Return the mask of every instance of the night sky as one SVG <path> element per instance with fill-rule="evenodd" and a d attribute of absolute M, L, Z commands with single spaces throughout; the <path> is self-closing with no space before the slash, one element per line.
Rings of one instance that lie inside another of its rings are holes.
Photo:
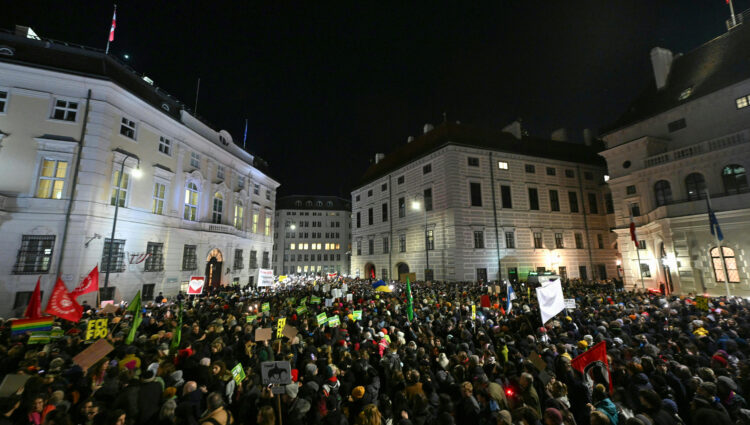
<path fill-rule="evenodd" d="M 281 182 L 280 194 L 324 194 L 346 196 L 378 151 L 387 153 L 421 133 L 424 123 L 441 123 L 444 111 L 451 120 L 482 127 L 501 128 L 519 116 L 530 134 L 545 137 L 555 128 L 568 127 L 571 139 L 579 139 L 582 128 L 598 129 L 612 122 L 651 80 L 650 49 L 657 45 L 683 53 L 724 32 L 729 10 L 724 0 L 525 0 L 481 2 L 270 1 L 266 2 L 122 1 L 118 4 L 116 37 L 110 52 L 121 57 L 127 52 L 131 67 L 155 80 L 155 84 L 190 106 L 194 104 L 197 78 L 201 78 L 198 113 L 215 127 L 227 129 L 241 145 L 245 118 L 249 120 L 247 149 L 271 163 L 271 176 Z M 15 24 L 30 25 L 40 36 L 105 48 L 113 7 L 105 1 L 21 1 L 4 2 L 0 25 L 10 30 Z M 736 12 L 750 8 L 750 0 L 734 0 Z"/>

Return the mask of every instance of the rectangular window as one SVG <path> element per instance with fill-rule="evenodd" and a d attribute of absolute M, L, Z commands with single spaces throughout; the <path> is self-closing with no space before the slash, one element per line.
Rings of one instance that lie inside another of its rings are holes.
<path fill-rule="evenodd" d="M 362 213 L 358 212 L 356 214 L 356 228 L 360 228 L 361 226 L 361 214 Z"/>
<path fill-rule="evenodd" d="M 434 231 L 432 230 L 427 230 L 425 235 L 427 250 L 434 250 Z"/>
<path fill-rule="evenodd" d="M 575 245 L 576 249 L 582 249 L 584 248 L 583 243 L 583 238 L 581 233 L 575 233 L 574 236 L 575 241 Z"/>
<path fill-rule="evenodd" d="M 467 158 L 468 166 L 473 167 L 479 167 L 479 158 L 475 157 L 469 157 Z"/>
<path fill-rule="evenodd" d="M 266 200 L 271 200 L 271 192 L 270 190 L 266 190 L 265 196 Z"/>
<path fill-rule="evenodd" d="M 508 170 L 508 162 L 504 161 L 498 161 L 498 168 L 502 170 Z"/>
<path fill-rule="evenodd" d="M 476 206 L 481 207 L 482 203 L 481 184 L 473 182 L 470 185 L 470 192 L 471 206 Z"/>
<path fill-rule="evenodd" d="M 574 170 L 570 169 L 566 169 L 565 172 L 565 176 L 568 178 L 574 178 L 575 176 Z"/>
<path fill-rule="evenodd" d="M 561 233 L 555 233 L 555 245 L 556 249 L 564 248 L 564 243 L 563 234 Z"/>
<path fill-rule="evenodd" d="M 119 203 L 119 207 L 124 207 L 127 195 L 129 184 L 129 174 L 123 172 L 121 182 L 120 179 L 120 171 L 116 169 L 113 174 L 111 200 L 110 204 L 114 206 L 117 203 Z M 119 189 L 118 191 L 118 182 L 120 182 Z"/>
<path fill-rule="evenodd" d="M 748 106 L 748 96 L 743 96 L 736 99 L 736 109 L 740 109 L 744 108 Z M 1 92 L 0 94 L 0 98 L 2 96 Z"/>
<path fill-rule="evenodd" d="M 239 270 L 243 269 L 244 265 L 243 254 L 243 250 L 241 249 L 235 249 L 234 256 L 234 264 L 233 266 L 234 270 Z"/>
<path fill-rule="evenodd" d="M 641 263 L 640 265 L 641 271 L 642 276 L 645 278 L 649 278 L 651 277 L 651 273 L 649 265 L 645 263 Z"/>
<path fill-rule="evenodd" d="M 374 217 L 373 208 L 369 208 L 368 211 L 368 223 L 369 225 L 373 225 L 374 221 Z"/>
<path fill-rule="evenodd" d="M 163 251 L 163 243 L 148 242 L 147 247 L 147 254 L 149 254 L 145 262 L 144 271 L 151 272 L 164 271 Z"/>
<path fill-rule="evenodd" d="M 253 213 L 252 222 L 252 233 L 258 233 L 259 215 L 258 211 Z"/>
<path fill-rule="evenodd" d="M 262 254 L 262 268 L 266 269 L 270 268 L 270 263 L 269 252 L 265 251 Z"/>
<path fill-rule="evenodd" d="M 15 295 L 13 306 L 13 310 L 23 307 L 25 308 L 28 305 L 33 294 L 33 291 L 17 291 Z M 40 298 L 44 299 L 44 291 L 40 291 Z"/>
<path fill-rule="evenodd" d="M 528 188 L 529 204 L 530 211 L 531 210 L 539 210 L 539 203 L 538 192 L 536 188 Z"/>
<path fill-rule="evenodd" d="M 613 198 L 610 192 L 605 195 L 605 202 L 606 210 L 607 214 L 612 214 L 614 213 L 614 209 Z"/>
<path fill-rule="evenodd" d="M 383 223 L 388 221 L 388 205 L 387 203 L 383 203 L 381 206 L 381 215 Z"/>
<path fill-rule="evenodd" d="M 78 102 L 67 101 L 56 99 L 52 115 L 53 119 L 73 122 L 76 121 L 76 117 L 78 108 Z"/>
<path fill-rule="evenodd" d="M 26 274 L 45 273 L 49 272 L 55 241 L 55 235 L 44 235 L 40 236 L 34 235 L 23 235 L 20 249 L 19 249 L 16 262 L 13 271 L 14 274 Z"/>
<path fill-rule="evenodd" d="M 431 164 L 427 164 L 423 166 L 423 174 L 427 174 L 431 172 Z"/>
<path fill-rule="evenodd" d="M 0 113 L 4 113 L 6 112 L 8 97 L 8 93 L 9 92 L 0 90 Z"/>
<path fill-rule="evenodd" d="M 270 216 L 266 216 L 265 219 L 265 236 L 270 236 L 271 234 L 271 218 Z"/>
<path fill-rule="evenodd" d="M 225 168 L 223 165 L 219 164 L 217 166 L 217 179 L 220 180 L 224 180 L 225 178 Z"/>
<path fill-rule="evenodd" d="M 579 275 L 580 279 L 585 280 L 587 280 L 587 270 L 586 266 L 579 266 Z"/>
<path fill-rule="evenodd" d="M 369 255 L 373 255 L 374 253 L 374 239 L 369 239 L 368 242 L 368 253 Z"/>
<path fill-rule="evenodd" d="M 572 191 L 568 192 L 569 198 L 570 213 L 575 213 L 579 212 L 577 197 L 577 193 Z"/>
<path fill-rule="evenodd" d="M 190 163 L 191 167 L 198 168 L 200 168 L 201 162 L 201 157 L 199 153 L 193 151 L 192 153 L 191 151 Z"/>
<path fill-rule="evenodd" d="M 587 180 L 593 180 L 593 173 L 589 171 L 585 171 L 584 174 L 584 179 Z"/>
<path fill-rule="evenodd" d="M 64 186 L 68 165 L 67 161 L 48 159 L 42 161 L 36 197 L 50 199 L 62 199 L 64 192 Z"/>
<path fill-rule="evenodd" d="M 631 213 L 633 217 L 637 217 L 641 215 L 640 208 L 638 203 L 631 203 L 630 206 L 630 213 Z"/>
<path fill-rule="evenodd" d="M 515 237 L 514 232 L 510 231 L 512 232 L 505 232 L 505 236 L 506 248 L 510 249 L 515 248 Z"/>
<path fill-rule="evenodd" d="M 254 195 L 260 195 L 260 185 L 258 184 L 254 184 L 254 186 L 253 191 Z"/>
<path fill-rule="evenodd" d="M 368 189 L 367 195 L 368 197 L 372 197 L 373 193 L 373 191 L 371 188 L 369 191 Z"/>
<path fill-rule="evenodd" d="M 160 136 L 160 140 L 158 148 L 159 152 L 171 156 L 171 150 L 172 144 L 171 140 L 163 136 Z"/>
<path fill-rule="evenodd" d="M 403 176 L 398 177 L 397 182 L 397 184 L 401 185 L 402 184 L 403 184 L 405 180 L 405 176 L 401 175 Z"/>
<path fill-rule="evenodd" d="M 166 186 L 161 183 L 155 182 L 153 196 L 152 209 L 152 213 L 154 214 L 163 215 Z"/>
<path fill-rule="evenodd" d="M 358 256 L 361 256 L 362 254 L 362 246 L 361 248 L 362 243 L 361 240 L 357 240 L 356 243 L 356 252 Z"/>
<path fill-rule="evenodd" d="M 525 172 L 528 173 L 535 173 L 535 166 L 531 164 L 525 164 Z"/>
<path fill-rule="evenodd" d="M 125 261 L 124 263 L 125 255 L 124 250 L 125 240 L 119 239 L 115 239 L 113 244 L 109 238 L 105 238 L 101 262 L 102 266 L 101 271 L 120 272 L 125 271 Z M 110 245 L 112 246 L 111 257 L 110 256 Z M 111 258 L 111 262 L 107 260 Z"/>
<path fill-rule="evenodd" d="M 249 264 L 249 268 L 252 269 L 256 269 L 258 268 L 257 257 L 257 251 L 253 250 L 250 251 Z M 295 244 L 291 244 L 290 249 L 293 250 L 295 249 Z"/>
<path fill-rule="evenodd" d="M 634 185 L 630 185 L 626 187 L 626 195 L 631 195 L 636 194 L 636 186 Z"/>
<path fill-rule="evenodd" d="M 402 234 L 403 235 L 399 235 L 399 252 L 403 253 L 406 252 L 406 235 Z"/>
<path fill-rule="evenodd" d="M 511 186 L 501 185 L 501 198 L 502 208 L 507 209 L 511 209 L 512 207 Z"/>
<path fill-rule="evenodd" d="M 484 235 L 483 231 L 475 231 L 473 232 L 474 240 L 474 247 L 475 249 L 479 249 L 484 248 Z"/>
<path fill-rule="evenodd" d="M 591 214 L 598 214 L 598 202 L 597 197 L 595 193 L 589 193 L 588 196 L 589 205 L 589 209 Z"/>
<path fill-rule="evenodd" d="M 686 128 L 686 122 L 684 118 L 682 118 L 668 123 L 668 130 L 670 133 L 673 132 Z"/>
<path fill-rule="evenodd" d="M 424 203 L 425 211 L 432 211 L 433 209 L 433 201 L 432 192 L 431 188 L 429 189 L 425 189 L 423 193 L 424 199 Z"/>
<path fill-rule="evenodd" d="M 597 244 L 599 249 L 604 249 L 604 245 L 603 236 L 602 234 L 597 234 Z"/>
<path fill-rule="evenodd" d="M 538 249 L 543 248 L 543 244 L 542 233 L 540 232 L 534 232 L 533 234 L 534 244 L 534 248 Z"/>
<path fill-rule="evenodd" d="M 644 240 L 638 240 L 638 249 L 641 250 L 646 250 L 646 241 Z"/>
<path fill-rule="evenodd" d="M 405 217 L 406 206 L 404 197 L 398 198 L 399 218 L 401 218 Z"/>
<path fill-rule="evenodd" d="M 383 183 L 382 185 L 381 183 L 381 192 L 385 192 L 387 189 L 387 183 Z"/>
<path fill-rule="evenodd" d="M 197 270 L 197 264 L 196 245 L 184 245 L 183 251 L 182 264 L 182 270 L 187 271 Z"/>
<path fill-rule="evenodd" d="M 556 190 L 550 190 L 549 192 L 550 204 L 551 211 L 554 211 L 558 212 L 560 211 L 560 207 L 558 191 Z"/>
<path fill-rule="evenodd" d="M 245 177 L 243 176 L 238 176 L 237 179 L 237 185 L 239 189 L 243 189 L 245 186 Z M 288 215 L 288 212 L 287 213 Z"/>
<path fill-rule="evenodd" d="M 382 268 L 381 271 L 381 279 L 385 281 L 389 280 L 388 279 L 388 269 L 386 268 Z"/>
<path fill-rule="evenodd" d="M 389 252 L 389 241 L 388 237 L 383 237 L 382 240 L 383 249 L 383 253 L 385 254 Z"/>
<path fill-rule="evenodd" d="M 151 283 L 152 284 L 143 284 L 142 286 L 141 299 L 145 301 L 150 301 L 154 299 L 154 296 L 155 284 Z"/>
<path fill-rule="evenodd" d="M 121 121 L 120 134 L 128 138 L 135 140 L 136 138 L 136 126 L 135 122 L 125 117 L 122 117 Z"/>
<path fill-rule="evenodd" d="M 546 174 L 549 176 L 555 176 L 556 174 L 556 169 L 552 167 L 546 167 Z"/>

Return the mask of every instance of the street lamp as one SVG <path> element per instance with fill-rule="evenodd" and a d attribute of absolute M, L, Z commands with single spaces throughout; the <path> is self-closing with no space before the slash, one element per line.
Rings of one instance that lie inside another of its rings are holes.
<path fill-rule="evenodd" d="M 136 169 L 133 170 L 132 174 L 133 178 L 140 178 L 142 174 L 140 167 L 140 160 L 137 155 L 127 152 L 118 148 L 114 151 L 124 156 L 121 165 L 116 188 L 117 189 L 115 201 L 115 208 L 110 241 L 107 258 L 107 267 L 105 275 L 104 288 L 107 288 L 110 274 L 112 252 L 114 244 L 115 233 L 119 208 L 120 195 L 125 163 L 128 158 L 134 158 L 137 162 Z"/>
<path fill-rule="evenodd" d="M 287 251 L 286 247 L 287 235 L 285 230 L 284 241 L 284 246 L 282 250 L 282 264 L 281 271 L 285 273 L 286 275 L 285 266 Z M 289 227 L 289 229 L 293 231 L 296 229 L 296 226 L 293 222 Z"/>
<path fill-rule="evenodd" d="M 423 209 L 424 213 L 424 233 L 425 255 L 426 262 L 425 273 L 425 281 L 427 281 L 427 272 L 430 270 L 429 265 L 429 253 L 428 255 L 429 250 L 427 234 L 427 215 L 426 204 Z M 418 210 L 421 208 L 420 203 L 416 198 L 412 203 L 412 210 Z M 416 194 L 414 198 L 421 197 L 424 202 L 424 196 L 420 194 Z"/>

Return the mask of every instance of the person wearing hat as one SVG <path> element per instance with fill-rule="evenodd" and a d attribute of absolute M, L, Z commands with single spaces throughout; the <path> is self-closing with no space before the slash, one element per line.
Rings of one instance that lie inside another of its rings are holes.
<path fill-rule="evenodd" d="M 729 376 L 719 376 L 716 383 L 717 395 L 732 420 L 737 421 L 739 417 L 741 409 L 747 409 L 747 402 L 742 396 L 736 393 L 737 387 L 736 383 Z"/>
<path fill-rule="evenodd" d="M 138 390 L 138 424 L 145 424 L 157 420 L 160 407 L 161 396 L 163 391 L 161 384 L 155 381 L 155 372 L 152 370 L 147 370 L 142 377 L 142 381 Z"/>
<path fill-rule="evenodd" d="M 299 383 L 293 382 L 284 386 L 284 392 L 281 396 L 281 400 L 284 405 L 282 419 L 282 423 L 289 425 L 303 425 L 305 416 L 311 407 L 311 403 L 307 400 L 298 396 L 299 390 Z"/>

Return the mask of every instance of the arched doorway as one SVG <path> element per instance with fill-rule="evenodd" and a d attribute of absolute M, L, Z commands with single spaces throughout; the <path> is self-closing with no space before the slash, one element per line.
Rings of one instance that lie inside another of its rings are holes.
<path fill-rule="evenodd" d="M 221 282 L 223 261 L 223 256 L 220 250 L 215 248 L 210 251 L 207 257 L 206 269 L 205 274 L 208 286 L 213 287 L 221 286 Z"/>
<path fill-rule="evenodd" d="M 398 263 L 396 266 L 397 270 L 397 274 L 396 279 L 400 279 L 402 274 L 408 274 L 410 271 L 408 264 L 404 263 Z"/>
<path fill-rule="evenodd" d="M 369 263 L 366 263 L 364 268 L 365 272 L 365 278 L 369 279 L 373 279 L 376 277 L 374 264 L 367 262 Z"/>

